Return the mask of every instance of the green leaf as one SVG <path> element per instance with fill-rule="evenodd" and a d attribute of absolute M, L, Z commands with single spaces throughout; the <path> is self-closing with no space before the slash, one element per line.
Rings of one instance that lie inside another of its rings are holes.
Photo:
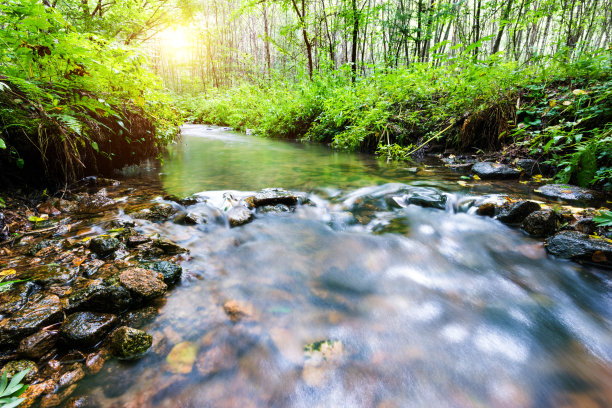
<path fill-rule="evenodd" d="M 23 168 L 25 163 L 23 159 L 19 158 L 16 162 L 16 166 L 20 169 L 22 169 Z"/>
<path fill-rule="evenodd" d="M 15 393 L 20 390 L 23 386 L 20 381 L 29 373 L 30 369 L 28 368 L 22 371 L 21 371 L 13 376 L 8 386 L 5 391 L 5 394 L 11 395 Z"/>
<path fill-rule="evenodd" d="M 593 221 L 599 226 L 603 227 L 612 226 L 612 211 L 604 210 L 605 211 L 600 211 L 598 216 L 593 217 Z"/>
<path fill-rule="evenodd" d="M 4 392 L 6 388 L 8 382 L 7 377 L 7 372 L 6 370 L 3 374 L 1 379 L 0 380 L 0 396 L 4 395 Z"/>
<path fill-rule="evenodd" d="M 14 398 L 0 399 L 0 403 L 2 408 L 15 408 L 25 400 L 24 398 L 18 398 L 12 397 Z"/>
<path fill-rule="evenodd" d="M 0 138 L 0 149 L 6 149 L 6 145 L 3 139 Z"/>
<path fill-rule="evenodd" d="M 91 142 L 91 145 L 94 150 L 99 153 L 99 148 L 97 143 L 95 142 Z"/>

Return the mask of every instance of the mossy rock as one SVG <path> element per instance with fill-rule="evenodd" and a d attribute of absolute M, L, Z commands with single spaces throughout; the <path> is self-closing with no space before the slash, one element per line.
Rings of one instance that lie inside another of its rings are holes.
<path fill-rule="evenodd" d="M 114 332 L 111 338 L 111 351 L 114 356 L 121 359 L 137 359 L 142 357 L 152 346 L 152 336 L 144 331 L 126 326 L 122 326 Z"/>

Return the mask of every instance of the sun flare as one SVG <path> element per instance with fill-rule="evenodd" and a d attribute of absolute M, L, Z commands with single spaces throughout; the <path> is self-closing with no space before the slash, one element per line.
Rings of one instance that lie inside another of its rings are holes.
<path fill-rule="evenodd" d="M 188 60 L 189 51 L 195 44 L 193 31 L 186 27 L 180 26 L 173 26 L 175 27 L 170 27 L 162 31 L 156 36 L 161 46 L 165 49 L 166 53 L 172 57 L 175 61 Z"/>

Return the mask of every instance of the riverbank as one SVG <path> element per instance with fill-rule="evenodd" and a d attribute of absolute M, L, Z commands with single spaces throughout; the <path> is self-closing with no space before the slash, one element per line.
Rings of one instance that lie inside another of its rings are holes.
<path fill-rule="evenodd" d="M 2 364 L 14 370 L 29 366 L 38 374 L 27 379 L 33 383 L 26 396 L 29 402 L 51 407 L 65 402 L 74 406 L 100 398 L 118 398 L 136 379 L 121 373 L 130 369 L 123 359 L 143 357 L 148 362 L 162 359 L 167 376 L 160 379 L 159 389 L 144 391 L 130 397 L 147 405 L 173 388 L 188 385 L 192 369 L 198 379 L 235 369 L 235 356 L 252 347 L 264 322 L 249 298 L 232 292 L 203 299 L 196 315 L 185 314 L 183 303 L 163 312 L 176 286 L 191 299 L 201 296 L 188 290 L 202 280 L 216 288 L 224 285 L 238 255 L 229 256 L 227 252 L 262 239 L 256 228 L 271 228 L 262 236 L 298 247 L 313 245 L 310 238 L 297 236 L 287 240 L 281 221 L 319 219 L 327 226 L 347 232 L 362 229 L 376 235 L 394 237 L 410 236 L 414 221 L 424 216 L 439 218 L 454 214 L 465 224 L 483 224 L 483 228 L 497 228 L 489 216 L 538 238 L 517 247 L 503 244 L 499 256 L 520 256 L 536 264 L 546 258 L 541 241 L 547 237 L 546 249 L 559 251 L 553 255 L 600 268 L 610 265 L 612 250 L 607 237 L 610 228 L 600 228 L 593 222 L 594 208 L 586 209 L 561 204 L 553 197 L 582 204 L 606 204 L 600 193 L 565 186 L 551 192 L 544 182 L 519 173 L 516 181 L 500 180 L 507 189 L 537 186 L 536 196 L 462 193 L 472 188 L 496 182 L 494 174 L 505 176 L 512 170 L 497 164 L 482 165 L 437 162 L 406 169 L 405 174 L 421 173 L 422 181 L 405 184 L 379 182 L 335 196 L 333 192 L 250 191 L 207 191 L 184 198 L 168 196 L 158 179 L 122 181 L 89 177 L 63 193 L 63 198 L 39 197 L 29 202 L 17 197 L 6 197 L 9 240 L 0 243 L 0 271 L 3 281 L 18 280 L 0 293 L 4 310 L 0 328 L 0 340 L 3 344 Z M 192 325 L 210 333 L 227 325 L 232 328 L 230 337 L 211 347 L 208 336 L 193 338 L 186 329 Z M 101 395 L 88 395 L 87 380 L 97 373 L 113 378 Z M 320 387 L 322 366 L 308 364 L 303 367 L 302 379 L 310 385 Z M 180 321 L 179 326 L 146 326 L 148 322 L 171 315 Z M 366 293 L 377 284 L 370 280 L 355 290 L 352 285 L 348 293 Z M 274 344 L 283 351 L 288 339 L 274 331 Z M 434 188 L 436 171 L 446 170 L 444 184 Z M 409 223 L 402 222 L 403 215 L 425 210 Z M 235 234 L 219 240 L 214 231 L 231 231 Z M 199 265 L 202 271 L 180 270 L 184 264 Z M 273 295 L 289 300 L 291 287 L 282 286 L 287 293 Z M 275 305 L 273 313 L 283 315 L 288 308 Z M 390 263 L 391 258 L 376 256 L 377 262 Z M 347 288 L 326 301 L 345 296 Z M 336 354 L 339 343 L 330 341 L 330 347 Z M 254 252 L 262 257 L 267 244 Z M 306 260 L 285 265 L 293 269 Z M 224 136 L 233 143 L 240 143 L 229 134 Z M 191 188 L 196 181 L 187 174 Z M 340 256 L 336 262 L 343 264 L 347 260 Z M 344 307 L 352 307 L 350 302 L 342 300 Z M 445 244 L 434 252 L 448 250 Z M 256 164 L 248 163 L 251 174 Z M 361 242 L 362 251 L 369 247 Z"/>

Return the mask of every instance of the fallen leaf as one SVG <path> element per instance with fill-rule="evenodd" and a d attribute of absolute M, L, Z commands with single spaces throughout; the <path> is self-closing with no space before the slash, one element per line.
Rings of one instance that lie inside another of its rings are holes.
<path fill-rule="evenodd" d="M 168 370 L 176 374 L 187 374 L 191 372 L 197 355 L 197 347 L 193 342 L 185 341 L 175 345 L 166 358 Z"/>
<path fill-rule="evenodd" d="M 595 262 L 600 263 L 607 262 L 607 258 L 605 254 L 601 251 L 595 251 L 592 256 L 592 261 Z"/>
<path fill-rule="evenodd" d="M 474 174 L 473 179 L 479 181 L 477 180 L 481 180 L 479 176 L 477 175 L 475 175 Z"/>

